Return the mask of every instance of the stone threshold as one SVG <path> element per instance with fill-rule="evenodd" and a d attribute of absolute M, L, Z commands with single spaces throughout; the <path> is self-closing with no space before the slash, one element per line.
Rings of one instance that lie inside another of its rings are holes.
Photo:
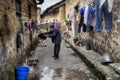
<path fill-rule="evenodd" d="M 108 65 L 113 69 L 120 75 L 120 63 L 113 63 L 111 64 Z"/>
<path fill-rule="evenodd" d="M 91 70 L 92 73 L 97 77 L 98 77 L 98 80 L 119 80 L 120 79 L 120 75 L 115 71 L 118 71 L 118 69 L 116 69 L 115 63 L 113 63 L 109 65 L 103 65 L 101 62 L 102 56 L 101 55 L 97 53 L 92 50 L 85 50 L 87 49 L 83 46 L 81 46 L 79 47 L 74 45 L 74 44 L 71 40 L 67 40 L 71 46 L 72 48 L 72 50 L 73 48 L 75 52 L 75 50 L 79 53 L 77 53 L 80 58 L 85 62 L 86 66 L 87 66 L 89 67 L 87 68 L 92 67 Z M 81 55 L 82 56 L 85 57 L 82 59 Z M 89 62 L 91 65 L 92 66 L 89 66 Z M 84 60 L 84 58 L 85 58 L 87 60 Z M 80 54 L 81 56 L 79 56 Z M 87 65 L 86 63 L 87 61 Z M 98 71 L 95 71 L 96 70 Z"/>

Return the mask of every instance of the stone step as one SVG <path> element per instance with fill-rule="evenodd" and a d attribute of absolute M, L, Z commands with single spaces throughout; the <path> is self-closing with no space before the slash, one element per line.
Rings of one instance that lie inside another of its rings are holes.
<path fill-rule="evenodd" d="M 72 41 L 69 41 L 72 47 L 73 46 L 77 51 L 81 52 L 79 53 L 84 56 L 85 58 L 86 56 L 86 60 L 87 59 L 94 65 L 96 69 L 103 73 L 106 77 L 107 80 L 119 80 L 120 79 L 120 75 L 117 74 L 109 65 L 105 65 L 101 64 L 101 62 L 102 56 L 95 52 L 91 50 L 86 50 L 86 48 L 82 46 L 80 47 L 74 45 Z M 117 70 L 118 70 L 118 69 L 117 68 Z M 120 70 L 120 69 L 119 68 L 119 70 Z"/>
<path fill-rule="evenodd" d="M 33 66 L 38 65 L 39 61 L 39 59 L 29 59 L 27 62 L 27 63 L 29 66 Z"/>
<path fill-rule="evenodd" d="M 120 74 L 120 63 L 113 63 L 108 65 L 110 66 L 110 67 L 114 69 L 114 70 Z"/>

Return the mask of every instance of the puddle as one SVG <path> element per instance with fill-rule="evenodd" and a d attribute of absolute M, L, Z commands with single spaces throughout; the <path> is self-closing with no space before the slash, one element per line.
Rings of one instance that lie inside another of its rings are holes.
<path fill-rule="evenodd" d="M 39 80 L 66 80 L 65 78 L 66 74 L 65 76 L 66 72 L 64 69 L 62 69 L 59 68 L 55 70 L 45 66 L 41 66 L 40 69 L 40 76 L 41 76 Z"/>
<path fill-rule="evenodd" d="M 33 78 L 28 80 L 97 80 L 94 78 L 94 77 L 83 72 L 75 70 L 77 71 L 74 70 L 66 69 L 64 69 L 59 68 L 55 69 L 55 70 L 46 66 L 41 66 L 37 68 L 35 68 L 33 69 L 35 73 L 33 74 L 38 73 L 36 75 L 40 74 L 39 75 L 39 78 L 34 77 L 34 79 Z"/>
<path fill-rule="evenodd" d="M 41 74 L 40 72 L 41 78 L 38 80 L 53 80 L 54 73 L 55 71 L 54 70 L 49 68 L 50 67 L 43 66 L 39 68 L 41 69 L 40 70 Z"/>

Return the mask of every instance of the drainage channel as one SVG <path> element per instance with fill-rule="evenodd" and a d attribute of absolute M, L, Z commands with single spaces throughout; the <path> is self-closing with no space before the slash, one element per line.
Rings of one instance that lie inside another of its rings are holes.
<path fill-rule="evenodd" d="M 70 46 L 70 47 L 81 59 L 92 73 L 92 74 L 98 78 L 98 80 L 107 80 L 105 75 L 103 73 L 96 69 L 96 67 L 85 57 L 76 49 L 71 45 Z"/>

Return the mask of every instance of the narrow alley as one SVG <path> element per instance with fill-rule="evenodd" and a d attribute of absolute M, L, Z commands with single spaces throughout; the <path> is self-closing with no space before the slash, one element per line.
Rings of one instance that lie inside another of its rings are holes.
<path fill-rule="evenodd" d="M 0 0 L 0 80 L 120 80 L 120 0 Z"/>
<path fill-rule="evenodd" d="M 29 77 L 33 77 L 34 79 L 28 79 L 31 80 L 38 80 L 38 79 L 35 79 L 34 77 L 37 75 L 39 75 L 38 78 L 39 76 L 39 80 L 91 80 L 96 80 L 96 79 L 91 73 L 81 59 L 73 52 L 71 48 L 69 48 L 65 47 L 65 44 L 64 39 L 62 42 L 60 54 L 60 58 L 59 59 L 55 59 L 52 57 L 54 53 L 53 52 L 53 44 L 52 44 L 50 39 L 49 39 L 46 41 L 47 47 L 42 47 L 38 46 L 35 50 L 33 54 L 35 54 L 29 59 L 35 60 L 33 59 L 38 59 L 39 61 L 38 65 L 36 66 L 31 67 L 31 75 L 33 75 Z"/>

